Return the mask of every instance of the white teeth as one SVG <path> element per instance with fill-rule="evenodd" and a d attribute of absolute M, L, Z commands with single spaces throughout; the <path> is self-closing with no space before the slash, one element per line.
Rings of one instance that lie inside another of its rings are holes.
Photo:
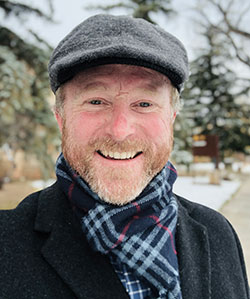
<path fill-rule="evenodd" d="M 124 152 L 120 154 L 120 159 L 126 159 L 127 158 L 127 154 L 128 153 Z"/>
<path fill-rule="evenodd" d="M 136 154 L 136 152 L 135 151 L 127 152 L 121 152 L 123 153 L 115 152 L 111 152 L 104 150 L 100 152 L 105 156 L 105 157 L 119 160 L 132 159 Z"/>
<path fill-rule="evenodd" d="M 106 151 L 102 151 L 102 154 L 106 157 L 108 157 L 108 152 Z"/>
<path fill-rule="evenodd" d="M 131 152 L 127 152 L 126 154 L 126 158 L 129 159 L 133 157 L 131 154 Z"/>
<path fill-rule="evenodd" d="M 113 154 L 113 158 L 117 159 L 121 159 L 120 154 L 121 153 L 116 152 Z"/>

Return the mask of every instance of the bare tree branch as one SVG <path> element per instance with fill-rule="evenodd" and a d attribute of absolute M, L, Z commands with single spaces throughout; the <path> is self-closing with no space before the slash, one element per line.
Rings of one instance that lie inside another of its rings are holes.
<path fill-rule="evenodd" d="M 237 21 L 236 22 L 235 26 L 238 27 L 240 26 L 240 23 L 244 17 L 244 15 L 248 13 L 250 10 L 250 5 L 243 11 L 242 12 L 239 16 Z"/>
<path fill-rule="evenodd" d="M 98 9 L 102 10 L 107 11 L 117 8 L 122 8 L 129 9 L 134 8 L 131 5 L 125 4 L 121 2 L 116 4 L 110 5 L 90 5 L 89 4 L 88 9 L 92 10 L 93 9 Z"/>
<path fill-rule="evenodd" d="M 241 49 L 237 46 L 233 39 L 229 34 L 228 37 L 229 38 L 232 45 L 235 51 L 237 57 L 241 62 L 250 67 L 250 57 L 245 54 L 246 57 L 244 59 L 243 57 L 241 53 L 240 54 Z"/>
<path fill-rule="evenodd" d="M 33 13 L 42 18 L 47 20 L 48 21 L 52 21 L 52 20 L 51 16 L 50 16 L 38 9 L 24 4 L 23 3 L 6 0 L 0 0 L 0 9 L 1 7 L 4 11 L 6 15 L 6 16 L 13 15 L 19 16 L 20 14 Z"/>
<path fill-rule="evenodd" d="M 244 30 L 240 27 L 240 23 L 242 22 L 243 18 L 246 14 L 250 12 L 250 5 L 247 5 L 246 9 L 242 10 L 239 10 L 239 16 L 236 21 L 232 19 L 232 15 L 233 5 L 237 3 L 236 0 L 232 0 L 228 1 L 227 6 L 223 7 L 220 1 L 216 0 L 209 0 L 209 3 L 213 5 L 217 9 L 221 16 L 220 21 L 216 22 L 217 21 L 212 21 L 207 13 L 204 8 L 198 9 L 199 14 L 201 15 L 202 19 L 201 23 L 203 23 L 205 28 L 211 28 L 208 30 L 213 30 L 219 34 L 226 39 L 231 46 L 235 53 L 235 57 L 241 62 L 250 68 L 250 56 L 248 52 L 242 47 L 241 41 L 245 40 L 250 40 L 250 31 Z M 219 38 L 219 39 L 221 43 L 221 39 Z"/>
<path fill-rule="evenodd" d="M 237 26 L 232 24 L 229 17 L 229 13 L 234 2 L 234 0 L 231 0 L 228 5 L 226 9 L 225 9 L 218 3 L 213 0 L 210 0 L 210 2 L 214 4 L 219 10 L 220 11 L 227 26 L 229 31 L 233 32 L 242 36 L 250 39 L 250 32 L 249 32 L 242 30 Z M 248 12 L 250 8 L 250 6 L 248 6 L 248 8 L 242 12 L 241 16 L 242 16 Z M 240 25 L 239 24 L 239 19 L 236 24 Z"/>
<path fill-rule="evenodd" d="M 228 25 L 230 31 L 242 36 L 246 38 L 250 39 L 250 33 L 246 31 L 240 30 L 240 29 L 229 24 Z"/>

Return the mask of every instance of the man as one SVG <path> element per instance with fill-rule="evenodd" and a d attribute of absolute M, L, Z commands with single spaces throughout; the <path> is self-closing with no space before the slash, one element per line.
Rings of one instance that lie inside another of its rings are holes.
<path fill-rule="evenodd" d="M 56 166 L 57 182 L 49 188 L 29 196 L 14 210 L 0 212 L 1 229 L 0 270 L 0 298 L 130 298 L 245 299 L 249 298 L 248 286 L 243 257 L 238 238 L 229 223 L 218 213 L 173 194 L 172 187 L 177 175 L 174 167 L 169 161 L 173 140 L 173 124 L 180 106 L 179 94 L 188 75 L 188 63 L 185 49 L 177 39 L 160 28 L 145 21 L 124 16 L 97 15 L 88 19 L 75 28 L 54 50 L 49 65 L 51 87 L 56 96 L 55 114 L 62 134 L 62 153 L 59 157 Z"/>

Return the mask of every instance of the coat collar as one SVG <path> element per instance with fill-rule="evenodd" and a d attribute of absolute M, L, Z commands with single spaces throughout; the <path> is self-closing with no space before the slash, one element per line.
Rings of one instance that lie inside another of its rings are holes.
<path fill-rule="evenodd" d="M 193 205 L 184 199 L 178 197 L 177 201 L 179 205 L 178 218 L 176 236 L 176 245 L 179 265 L 179 269 L 183 299 L 211 299 L 211 270 L 209 241 L 206 227 L 194 220 L 193 214 L 194 210 Z"/>
<path fill-rule="evenodd" d="M 72 211 L 69 203 L 64 194 L 60 191 L 57 182 L 54 185 L 42 191 L 39 200 L 36 220 L 34 229 L 37 231 L 47 233 L 48 237 L 42 249 L 42 254 L 45 259 L 72 290 L 78 298 L 94 298 L 125 299 L 129 298 L 117 275 L 115 273 L 107 258 L 95 253 L 90 249 L 81 229 L 80 224 Z M 194 219 L 193 214 L 193 206 L 180 197 L 176 197 L 179 205 L 176 238 L 176 245 L 178 257 L 181 286 L 183 299 L 211 299 L 211 290 L 210 285 L 211 275 L 209 242 L 206 228 Z M 98 267 L 93 267 L 93 265 L 98 265 Z"/>
<path fill-rule="evenodd" d="M 35 231 L 44 232 L 48 234 L 48 238 L 44 244 L 41 251 L 42 255 L 63 280 L 68 285 L 78 298 L 110 298 L 114 299 L 119 298 L 124 299 L 129 297 L 109 262 L 108 259 L 92 251 L 89 247 L 82 232 L 79 222 L 72 211 L 68 201 L 64 195 L 59 189 L 58 183 L 42 191 L 39 199 L 37 215 L 35 225 Z M 92 266 L 97 264 L 97 268 Z"/>

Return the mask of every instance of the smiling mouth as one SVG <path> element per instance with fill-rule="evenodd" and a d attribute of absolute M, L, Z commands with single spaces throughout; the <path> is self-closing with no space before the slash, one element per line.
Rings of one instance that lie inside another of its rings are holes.
<path fill-rule="evenodd" d="M 137 152 L 135 151 L 121 152 L 120 154 L 119 152 L 103 151 L 98 150 L 97 153 L 101 156 L 106 159 L 117 160 L 129 160 L 133 159 L 142 154 L 142 151 Z"/>

